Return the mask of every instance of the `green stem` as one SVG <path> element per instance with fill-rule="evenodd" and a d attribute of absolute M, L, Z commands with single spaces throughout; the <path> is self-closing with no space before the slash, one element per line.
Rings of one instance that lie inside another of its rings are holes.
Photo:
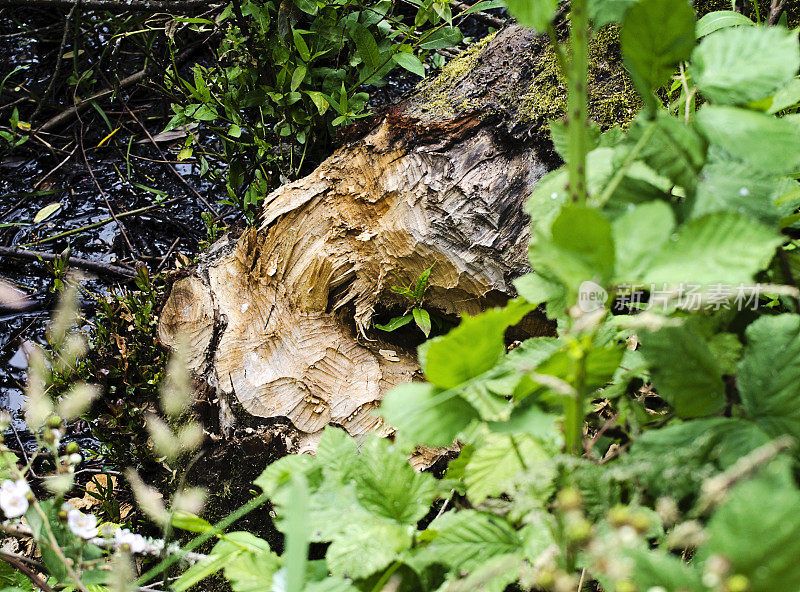
<path fill-rule="evenodd" d="M 582 347 L 579 355 L 574 361 L 574 381 L 575 395 L 565 399 L 564 408 L 565 417 L 564 422 L 566 453 L 579 457 L 583 451 L 583 441 L 584 411 L 586 364 L 586 354 Z"/>
<path fill-rule="evenodd" d="M 212 529 L 200 535 L 185 546 L 180 552 L 165 558 L 139 578 L 135 584 L 140 587 L 143 586 L 149 581 L 177 562 L 187 553 L 193 550 L 210 539 L 218 535 L 229 526 L 247 514 L 268 501 L 270 497 L 265 493 L 263 493 L 215 524 Z"/>
<path fill-rule="evenodd" d="M 570 39 L 572 53 L 572 60 L 568 77 L 568 110 L 567 115 L 569 140 L 567 160 L 570 198 L 576 205 L 585 205 L 587 196 L 586 179 L 586 157 L 588 150 L 587 115 L 588 102 L 587 97 L 588 53 L 588 19 L 587 0 L 572 0 L 570 19 L 571 22 Z"/>

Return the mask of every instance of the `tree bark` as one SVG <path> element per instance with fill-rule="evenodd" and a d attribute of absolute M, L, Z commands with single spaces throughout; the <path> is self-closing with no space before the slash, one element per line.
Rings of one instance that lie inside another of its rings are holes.
<path fill-rule="evenodd" d="M 191 274 L 176 281 L 160 318 L 159 337 L 172 348 L 184 339 L 192 369 L 214 388 L 224 408 L 264 418 L 286 417 L 302 432 L 313 435 L 332 422 L 354 435 L 373 430 L 386 434 L 390 429 L 373 412 L 385 391 L 418 375 L 413 339 L 375 330 L 373 322 L 404 311 L 409 303 L 392 291 L 393 285 L 412 282 L 433 263 L 424 307 L 444 317 L 477 313 L 514 295 L 512 280 L 528 271 L 529 223 L 522 206 L 539 179 L 558 162 L 549 143 L 541 137 L 541 121 L 527 116 L 521 97 L 540 71 L 540 54 L 547 41 L 513 24 L 452 61 L 437 78 L 423 81 L 409 97 L 356 130 L 358 138 L 344 145 L 308 176 L 276 190 L 264 200 L 260 229 L 250 229 L 238 238 L 225 237 L 208 251 Z M 534 322 L 528 330 L 532 335 L 547 329 Z"/>

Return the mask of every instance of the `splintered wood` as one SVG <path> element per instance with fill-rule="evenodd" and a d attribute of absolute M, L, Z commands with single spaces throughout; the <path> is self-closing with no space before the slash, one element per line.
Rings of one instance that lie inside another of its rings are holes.
<path fill-rule="evenodd" d="M 502 304 L 513 291 L 510 281 L 527 270 L 528 225 L 521 206 L 546 168 L 531 150 L 500 135 L 495 127 L 471 112 L 439 122 L 395 114 L 384 116 L 364 137 L 338 150 L 307 177 L 284 186 L 265 198 L 260 229 L 250 229 L 238 238 L 226 237 L 211 248 L 188 277 L 176 281 L 161 316 L 159 335 L 164 344 L 174 346 L 179 338 L 188 343 L 190 367 L 235 408 L 261 418 L 286 417 L 302 432 L 315 433 L 331 422 L 356 435 L 373 429 L 385 434 L 390 430 L 373 412 L 383 394 L 395 385 L 412 380 L 419 369 L 414 354 L 389 343 L 371 326 L 376 306 L 402 308 L 406 303 L 390 289 L 398 280 L 413 281 L 434 262 L 425 306 L 444 314 L 475 314 L 489 306 Z M 505 45 L 492 52 L 492 46 L 515 32 L 513 28 L 487 45 L 485 63 L 478 60 L 472 72 L 493 67 L 494 55 L 503 55 Z"/>

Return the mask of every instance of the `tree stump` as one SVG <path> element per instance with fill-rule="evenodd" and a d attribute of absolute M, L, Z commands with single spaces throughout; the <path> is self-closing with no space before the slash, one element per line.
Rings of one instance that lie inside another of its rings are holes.
<path fill-rule="evenodd" d="M 543 120 L 531 108 L 549 89 L 537 87 L 554 57 L 545 53 L 548 41 L 512 24 L 452 60 L 437 77 L 423 81 L 410 96 L 356 129 L 359 137 L 340 148 L 310 175 L 280 188 L 264 199 L 260 228 L 248 230 L 238 238 L 225 237 L 204 254 L 192 274 L 175 282 L 160 318 L 159 338 L 170 347 L 185 339 L 191 368 L 217 392 L 223 412 L 229 408 L 262 418 L 285 417 L 301 432 L 314 435 L 331 422 L 356 435 L 372 430 L 385 434 L 389 429 L 373 412 L 384 393 L 395 385 L 413 380 L 419 368 L 412 348 L 390 344 L 391 335 L 373 329 L 375 312 L 403 311 L 407 303 L 390 289 L 400 280 L 413 281 L 433 263 L 424 306 L 443 315 L 476 314 L 513 296 L 512 280 L 528 271 L 529 224 L 522 207 L 539 179 L 559 162 L 548 139 L 541 132 Z"/>

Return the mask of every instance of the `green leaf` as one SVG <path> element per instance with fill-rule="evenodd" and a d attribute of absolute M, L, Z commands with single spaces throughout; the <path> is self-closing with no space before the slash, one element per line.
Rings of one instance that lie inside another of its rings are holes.
<path fill-rule="evenodd" d="M 315 91 L 304 91 L 306 95 L 310 98 L 316 107 L 320 115 L 323 115 L 327 110 L 329 105 L 325 97 L 321 92 Z"/>
<path fill-rule="evenodd" d="M 710 418 L 706 419 L 694 419 L 680 423 L 674 423 L 659 429 L 648 430 L 633 442 L 629 455 L 624 462 L 632 471 L 636 481 L 643 484 L 653 496 L 667 495 L 679 501 L 688 496 L 694 499 L 703 481 L 736 463 L 741 458 L 769 441 L 769 436 L 751 421 L 729 418 Z"/>
<path fill-rule="evenodd" d="M 436 386 L 446 389 L 453 388 L 470 379 L 480 375 L 493 367 L 505 352 L 504 337 L 506 328 L 519 322 L 535 306 L 521 299 L 509 301 L 506 307 L 492 309 L 472 317 L 466 316 L 462 318 L 461 324 L 446 335 L 429 340 L 421 352 L 421 362 L 427 379 Z"/>
<path fill-rule="evenodd" d="M 780 190 L 781 184 L 779 179 L 773 176 L 761 175 L 756 171 L 742 167 L 741 163 L 733 162 L 716 162 L 707 165 L 702 169 L 694 198 L 691 207 L 690 218 L 697 218 L 709 213 L 723 211 L 733 211 L 738 212 L 771 227 L 777 227 L 782 217 L 791 213 L 776 206 L 773 200 Z"/>
<path fill-rule="evenodd" d="M 709 141 L 737 159 L 753 165 L 759 173 L 788 174 L 800 169 L 800 133 L 797 126 L 788 120 L 739 108 L 704 105 L 696 115 L 696 125 Z"/>
<path fill-rule="evenodd" d="M 640 335 L 642 346 L 641 351 L 650 368 L 652 381 L 660 396 L 672 405 L 679 416 L 686 417 L 699 417 L 713 414 L 721 411 L 725 404 L 725 386 L 717 363 L 708 345 L 701 337 L 685 326 L 678 327 L 665 327 L 656 332 L 647 332 Z"/>
<path fill-rule="evenodd" d="M 421 273 L 417 280 L 416 284 L 414 289 L 413 296 L 418 300 L 422 298 L 427 287 L 429 280 L 433 267 L 433 265 L 431 265 Z"/>
<path fill-rule="evenodd" d="M 474 510 L 463 510 L 458 512 L 448 512 L 439 517 L 430 524 L 428 531 L 437 534 L 429 545 L 418 552 L 418 560 L 428 563 L 440 563 L 449 567 L 455 571 L 471 571 L 477 568 L 489 558 L 521 551 L 522 542 L 517 532 L 501 517 Z"/>
<path fill-rule="evenodd" d="M 607 24 L 614 23 L 621 23 L 625 15 L 630 7 L 636 4 L 637 0 L 589 0 L 589 15 L 597 30 Z"/>
<path fill-rule="evenodd" d="M 769 106 L 765 111 L 769 114 L 774 114 L 788 108 L 796 106 L 800 101 L 800 78 L 794 78 L 775 93 L 771 98 Z"/>
<path fill-rule="evenodd" d="M 795 76 L 800 65 L 800 49 L 796 34 L 777 27 L 737 27 L 718 31 L 704 38 L 694 51 L 689 72 L 701 93 L 715 103 L 728 104 L 742 104 L 768 97 Z"/>
<path fill-rule="evenodd" d="M 701 285 L 720 284 L 731 285 L 752 282 L 754 275 L 766 267 L 772 259 L 776 247 L 784 240 L 770 229 L 744 216 L 728 212 L 716 212 L 688 222 L 681 227 L 675 237 L 657 254 L 643 280 L 647 283 L 662 284 L 696 284 Z"/>
<path fill-rule="evenodd" d="M 640 0 L 627 11 L 620 34 L 621 48 L 625 63 L 642 95 L 647 96 L 650 90 L 659 88 L 667 83 L 679 62 L 688 59 L 695 45 L 695 15 L 692 6 L 684 0 Z"/>
<path fill-rule="evenodd" d="M 548 26 L 554 17 L 555 12 L 558 5 L 558 0 L 506 0 L 508 9 L 521 25 L 533 28 L 538 32 L 546 32 Z"/>
<path fill-rule="evenodd" d="M 675 225 L 673 210 L 664 201 L 653 201 L 635 207 L 612 222 L 612 227 L 616 257 L 614 277 L 617 284 L 634 284 L 645 275 L 653 259 L 661 248 L 671 238 Z"/>
<path fill-rule="evenodd" d="M 267 542 L 249 533 L 243 532 L 233 532 L 225 535 L 224 539 L 219 542 L 212 552 L 212 556 L 219 545 L 227 549 L 234 546 L 238 551 L 230 553 L 224 567 L 224 573 L 234 592 L 263 592 L 271 589 L 274 574 L 280 567 L 280 561 L 276 554 L 272 552 Z M 224 555 L 226 550 L 219 553 Z"/>
<path fill-rule="evenodd" d="M 454 46 L 459 44 L 463 38 L 461 31 L 455 27 L 445 27 L 435 30 L 431 35 L 423 35 L 424 42 L 420 43 L 419 48 L 427 50 L 434 49 L 440 49 Z"/>
<path fill-rule="evenodd" d="M 796 512 L 800 504 L 800 492 L 793 486 L 776 484 L 774 480 L 762 477 L 739 484 L 731 493 L 727 502 L 712 517 L 707 527 L 708 538 L 698 551 L 699 559 L 703 561 L 714 555 L 719 555 L 730 562 L 731 573 L 745 576 L 749 581 L 748 592 L 769 592 L 800 590 L 800 572 L 797 561 L 800 556 L 800 513 Z"/>
<path fill-rule="evenodd" d="M 294 44 L 301 58 L 304 62 L 308 62 L 311 57 L 311 53 L 301 33 L 293 29 L 292 32 Z"/>
<path fill-rule="evenodd" d="M 695 131 L 694 127 L 660 110 L 652 122 L 640 119 L 636 120 L 629 130 L 626 148 L 631 149 L 644 135 L 650 133 L 649 137 L 642 139 L 644 143 L 638 157 L 658 174 L 669 179 L 690 191 L 694 188 L 698 174 L 704 164 L 706 156 L 706 144 L 703 138 Z"/>
<path fill-rule="evenodd" d="M 300 65 L 295 69 L 291 79 L 290 88 L 292 92 L 296 91 L 305 78 L 307 71 L 306 66 Z"/>
<path fill-rule="evenodd" d="M 420 59 L 411 53 L 399 52 L 401 53 L 396 53 L 392 56 L 392 60 L 397 64 L 408 71 L 423 77 L 425 76 L 425 69 L 423 64 Z"/>
<path fill-rule="evenodd" d="M 404 438 L 417 443 L 422 443 L 432 446 L 450 446 L 459 433 L 465 430 L 470 423 L 479 417 L 475 409 L 462 398 L 451 391 L 439 391 L 432 385 L 424 383 L 412 383 L 398 386 L 391 390 L 384 398 L 381 405 L 381 414 L 389 424 L 395 427 Z"/>
<path fill-rule="evenodd" d="M 270 464 L 252 483 L 261 488 L 267 495 L 274 496 L 278 489 L 290 482 L 293 476 L 302 473 L 304 474 L 312 468 L 312 459 L 306 455 L 287 455 Z"/>
<path fill-rule="evenodd" d="M 702 581 L 703 572 L 695 566 L 688 564 L 679 558 L 664 551 L 638 548 L 623 553 L 632 561 L 632 578 L 642 590 L 662 590 L 666 592 L 684 592 L 688 591 L 701 592 L 707 590 Z"/>
<path fill-rule="evenodd" d="M 385 438 L 370 436 L 360 447 L 359 461 L 352 478 L 356 489 L 356 494 L 359 504 L 373 515 L 407 525 L 414 525 L 427 513 L 436 493 L 436 483 L 432 474 L 416 472 L 407 461 L 406 454 Z"/>
<path fill-rule="evenodd" d="M 473 504 L 479 504 L 489 497 L 511 492 L 520 478 L 526 470 L 537 469 L 537 486 L 542 487 L 547 485 L 554 474 L 551 466 L 548 462 L 551 456 L 533 437 L 525 435 L 517 436 L 511 434 L 493 433 L 488 435 L 483 445 L 476 449 L 465 469 L 464 481 L 469 499 Z"/>
<path fill-rule="evenodd" d="M 224 568 L 235 592 L 260 592 L 269 588 L 273 574 L 279 566 L 277 557 L 270 551 L 268 543 L 247 532 L 240 531 L 224 534 L 225 538 L 216 544 L 207 558 L 193 565 L 182 574 L 179 579 L 172 584 L 171 589 L 175 592 L 184 592 L 204 579 Z M 262 587 L 253 587 L 258 583 Z M 252 572 L 256 574 L 255 581 Z"/>
<path fill-rule="evenodd" d="M 739 366 L 737 381 L 743 406 L 749 415 L 773 437 L 788 433 L 800 440 L 800 315 L 782 314 L 775 316 L 760 318 L 747 328 L 744 354 Z"/>
<path fill-rule="evenodd" d="M 378 70 L 381 66 L 381 58 L 377 43 L 374 36 L 371 31 L 362 25 L 356 25 L 353 30 L 353 39 L 356 45 L 358 54 L 364 64 L 372 71 Z"/>
<path fill-rule="evenodd" d="M 426 338 L 429 336 L 432 328 L 430 315 L 426 310 L 416 307 L 412 309 L 413 318 L 416 324 L 424 334 Z"/>
<path fill-rule="evenodd" d="M 175 510 L 172 516 L 171 523 L 173 527 L 197 533 L 202 533 L 213 529 L 213 526 L 206 520 L 189 512 L 179 510 Z"/>
<path fill-rule="evenodd" d="M 326 559 L 332 575 L 358 579 L 365 578 L 386 567 L 395 560 L 398 555 L 411 546 L 411 535 L 409 530 L 396 524 L 384 522 L 367 515 L 353 520 L 331 544 L 326 552 Z"/>
<path fill-rule="evenodd" d="M 374 325 L 377 329 L 389 332 L 393 331 L 411 322 L 414 318 L 412 314 L 408 314 L 401 316 L 392 318 L 389 322 L 385 324 L 381 324 L 375 323 Z"/>
<path fill-rule="evenodd" d="M 577 295 L 580 284 L 591 280 L 603 285 L 612 277 L 614 262 L 614 247 L 610 222 L 597 210 L 593 208 L 568 205 L 562 208 L 561 212 L 551 226 L 551 238 L 541 233 L 532 241 L 529 256 L 533 268 L 540 272 L 545 272 L 559 279 L 567 287 L 573 298 Z"/>
<path fill-rule="evenodd" d="M 730 10 L 721 10 L 708 13 L 698 20 L 695 31 L 696 37 L 699 39 L 716 31 L 724 28 L 741 26 L 750 27 L 756 25 L 753 21 L 740 13 Z"/>

